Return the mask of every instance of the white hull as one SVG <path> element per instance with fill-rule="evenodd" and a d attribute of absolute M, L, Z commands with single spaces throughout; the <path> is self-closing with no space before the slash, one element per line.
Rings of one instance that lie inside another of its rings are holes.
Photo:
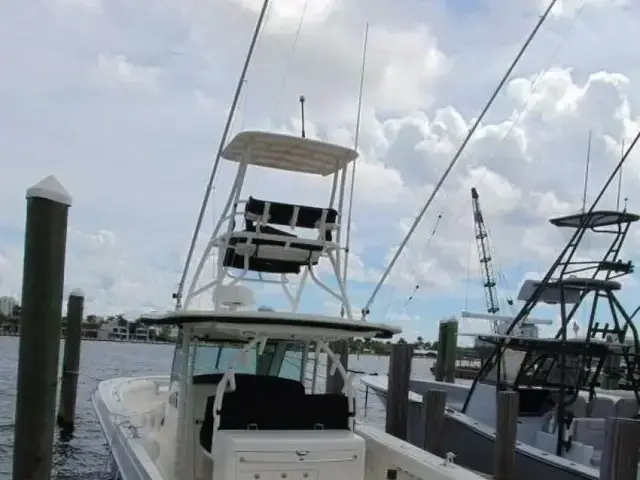
<path fill-rule="evenodd" d="M 163 411 L 168 392 L 169 375 L 132 378 L 117 378 L 101 382 L 92 395 L 92 401 L 103 432 L 108 443 L 113 462 L 123 480 L 160 480 L 166 478 L 152 459 L 150 450 L 153 444 L 151 440 L 154 422 L 159 422 Z"/>
<path fill-rule="evenodd" d="M 162 438 L 160 422 L 164 414 L 167 397 L 169 376 L 148 376 L 133 378 L 119 378 L 101 382 L 91 397 L 99 420 L 110 448 L 114 463 L 123 480 L 178 480 L 172 469 L 175 445 L 169 438 Z M 409 444 L 399 440 L 370 425 L 359 424 L 354 433 L 348 433 L 365 444 L 364 480 L 381 480 L 385 478 L 388 469 L 398 470 L 398 478 L 408 478 L 407 475 L 430 480 L 481 480 L 479 476 Z M 198 478 L 210 480 L 210 474 Z"/>
<path fill-rule="evenodd" d="M 452 404 L 448 402 L 445 414 L 445 434 L 442 442 L 456 454 L 461 464 L 475 470 L 488 472 L 492 467 L 492 453 L 495 440 L 495 419 L 491 418 L 495 410 L 495 388 L 480 384 L 467 415 L 460 412 L 459 398 Z M 572 448 L 567 454 L 568 458 L 558 456 L 553 453 L 555 445 L 555 437 L 550 436 L 544 448 L 538 448 L 532 445 L 532 441 L 542 442 L 544 435 L 536 433 L 539 428 L 536 418 L 521 417 L 519 422 L 518 441 L 516 448 L 516 465 L 518 478 L 522 480 L 535 480 L 546 477 L 562 480 L 595 479 L 599 478 L 599 467 L 585 464 L 593 453 L 587 444 L 586 448 L 575 440 Z M 448 384 L 431 380 L 414 380 L 409 395 L 409 426 L 419 424 L 422 414 L 422 394 L 430 389 L 446 389 L 449 397 L 452 388 L 457 394 L 465 394 L 469 389 L 470 382 L 463 384 Z M 365 376 L 360 381 L 375 394 L 386 407 L 388 376 Z M 421 430 L 409 428 L 409 441 L 419 444 L 423 441 Z M 617 398 L 616 394 L 623 398 L 630 392 L 616 391 L 603 391 L 598 389 L 599 396 Z"/>

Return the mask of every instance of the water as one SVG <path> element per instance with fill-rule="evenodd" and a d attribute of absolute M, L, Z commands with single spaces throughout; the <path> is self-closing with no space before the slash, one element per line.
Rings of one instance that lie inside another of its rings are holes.
<path fill-rule="evenodd" d="M 99 380 L 122 376 L 132 376 L 150 374 L 169 374 L 173 355 L 173 346 L 164 344 L 138 344 L 84 341 L 82 345 L 77 407 L 76 428 L 72 439 L 61 439 L 57 432 L 54 442 L 54 479 L 63 480 L 114 480 L 108 473 L 109 457 L 107 445 L 89 398 Z M 11 479 L 13 436 L 19 339 L 15 337 L 0 337 L 0 480 Z M 364 356 L 352 356 L 348 359 L 350 368 L 370 373 L 379 372 L 385 374 L 388 370 L 388 357 Z M 379 425 L 384 425 L 384 407 L 374 395 L 370 394 L 367 401 L 366 420 Z M 415 377 L 429 376 L 430 360 L 415 359 L 412 370 Z M 364 417 L 365 390 L 356 377 L 358 397 L 358 417 Z M 324 391 L 324 379 L 318 379 L 318 391 Z M 325 368 L 321 359 L 322 367 L 318 369 L 319 375 L 324 376 Z"/>

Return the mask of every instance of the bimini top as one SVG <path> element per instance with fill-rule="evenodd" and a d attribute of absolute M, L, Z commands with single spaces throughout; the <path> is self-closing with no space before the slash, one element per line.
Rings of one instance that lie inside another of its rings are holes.
<path fill-rule="evenodd" d="M 358 337 L 388 339 L 396 334 L 401 333 L 401 329 L 393 326 L 343 318 L 287 312 L 265 311 L 226 311 L 177 310 L 162 314 L 153 314 L 142 316 L 141 321 L 146 324 L 153 325 L 192 325 L 198 335 L 216 336 L 222 334 L 242 336 L 254 336 L 258 334 L 266 334 L 274 338 L 305 338 L 320 337 L 336 339 Z"/>
<path fill-rule="evenodd" d="M 552 225 L 560 227 L 579 228 L 583 226 L 586 228 L 600 228 L 634 222 L 640 219 L 639 215 L 623 211 L 624 212 L 603 210 L 603 211 L 584 212 L 555 218 L 549 220 Z"/>
<path fill-rule="evenodd" d="M 236 135 L 222 152 L 222 158 L 237 162 L 246 161 L 251 165 L 273 168 L 295 172 L 326 176 L 335 173 L 343 168 L 358 157 L 358 153 L 353 149 L 316 140 L 294 136 L 267 132 L 247 131 Z"/>

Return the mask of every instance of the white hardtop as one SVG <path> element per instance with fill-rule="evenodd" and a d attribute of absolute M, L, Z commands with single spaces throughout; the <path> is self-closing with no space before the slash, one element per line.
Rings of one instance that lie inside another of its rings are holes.
<path fill-rule="evenodd" d="M 485 313 L 479 313 L 463 310 L 461 313 L 461 318 L 488 320 L 504 323 L 510 323 L 514 321 L 516 317 L 514 316 L 509 316 Z M 549 319 L 535 318 L 528 316 L 523 319 L 522 323 L 530 325 L 553 325 L 553 320 Z"/>
<path fill-rule="evenodd" d="M 211 336 L 226 335 L 238 338 L 251 338 L 257 336 L 266 336 L 270 338 L 293 339 L 321 338 L 344 339 L 355 337 L 388 339 L 402 332 L 400 328 L 389 325 L 369 322 L 364 320 L 295 312 L 287 312 L 252 310 L 183 310 L 179 309 L 162 314 L 152 314 L 141 317 L 144 323 L 160 325 L 188 325 L 193 328 L 194 334 L 200 336 Z"/>
<path fill-rule="evenodd" d="M 237 134 L 222 152 L 222 157 L 228 160 L 238 162 L 246 162 L 251 165 L 273 168 L 294 172 L 320 175 L 325 176 L 337 173 L 358 157 L 358 153 L 353 149 L 326 142 L 295 136 L 268 132 L 252 131 L 246 131 Z"/>

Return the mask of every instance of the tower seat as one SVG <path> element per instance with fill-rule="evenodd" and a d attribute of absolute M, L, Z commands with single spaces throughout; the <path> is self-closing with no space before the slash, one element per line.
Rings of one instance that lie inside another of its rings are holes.
<path fill-rule="evenodd" d="M 298 274 L 303 266 L 317 265 L 320 257 L 327 247 L 338 247 L 332 242 L 333 231 L 337 226 L 338 212 L 334 209 L 267 201 L 249 197 L 244 211 L 245 229 L 241 231 L 234 231 L 221 238 L 224 251 L 223 265 L 227 267 L 264 273 Z M 288 226 L 292 229 L 297 228 L 314 229 L 318 231 L 318 238 L 303 238 L 273 226 Z"/>

